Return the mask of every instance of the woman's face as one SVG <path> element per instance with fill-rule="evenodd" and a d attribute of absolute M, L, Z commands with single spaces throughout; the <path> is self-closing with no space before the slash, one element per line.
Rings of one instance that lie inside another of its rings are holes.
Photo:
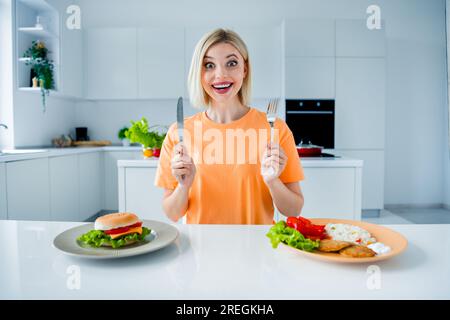
<path fill-rule="evenodd" d="M 219 43 L 210 47 L 207 51 L 203 60 L 202 73 L 202 85 L 207 94 L 215 101 L 220 103 L 228 101 L 236 97 L 241 87 L 247 72 L 247 68 L 244 59 L 237 49 L 232 45 L 228 43 Z"/>

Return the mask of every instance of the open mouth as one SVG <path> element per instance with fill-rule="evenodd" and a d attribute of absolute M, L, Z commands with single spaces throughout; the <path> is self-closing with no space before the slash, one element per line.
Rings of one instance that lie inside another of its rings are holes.
<path fill-rule="evenodd" d="M 231 88 L 233 84 L 234 83 L 228 82 L 222 82 L 220 83 L 216 83 L 212 85 L 212 87 L 216 93 L 223 94 L 228 92 Z"/>

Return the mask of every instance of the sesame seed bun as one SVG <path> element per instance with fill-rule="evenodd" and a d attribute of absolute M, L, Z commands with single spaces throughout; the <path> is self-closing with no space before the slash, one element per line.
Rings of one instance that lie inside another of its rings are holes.
<path fill-rule="evenodd" d="M 119 213 L 114 213 L 105 215 L 100 217 L 96 219 L 94 226 L 94 230 L 109 230 L 121 227 L 124 227 L 132 225 L 140 221 L 137 215 L 134 214 L 134 213 L 123 212 Z"/>

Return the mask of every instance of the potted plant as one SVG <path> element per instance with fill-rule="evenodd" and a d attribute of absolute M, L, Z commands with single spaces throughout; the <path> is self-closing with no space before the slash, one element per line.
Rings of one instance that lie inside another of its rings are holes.
<path fill-rule="evenodd" d="M 155 142 L 155 144 L 153 148 L 153 156 L 155 157 L 159 157 L 160 155 L 161 148 L 164 140 L 166 136 L 166 132 L 161 133 L 157 131 L 150 131 L 154 138 Z M 161 127 L 159 126 L 154 126 L 151 128 L 157 127 Z"/>
<path fill-rule="evenodd" d="M 27 58 L 26 65 L 31 66 L 31 73 L 36 76 L 32 79 L 33 87 L 40 87 L 42 100 L 43 112 L 45 112 L 46 102 L 46 95 L 49 95 L 51 89 L 55 89 L 54 82 L 54 77 L 53 72 L 54 66 L 53 62 L 47 58 L 48 50 L 45 46 L 45 43 L 41 41 L 33 41 L 31 47 L 24 52 L 23 57 Z"/>
<path fill-rule="evenodd" d="M 128 130 L 125 134 L 126 138 L 130 140 L 131 143 L 139 143 L 142 145 L 144 158 L 148 158 L 153 156 L 153 148 L 155 147 L 156 141 L 153 134 L 149 132 L 148 122 L 146 118 L 142 117 L 141 121 L 131 121 L 132 126 Z"/>
<path fill-rule="evenodd" d="M 119 130 L 118 134 L 118 138 L 122 141 L 122 145 L 124 146 L 128 146 L 130 145 L 130 141 L 126 136 L 127 131 L 128 133 L 129 128 L 127 127 L 123 127 L 123 128 Z"/>

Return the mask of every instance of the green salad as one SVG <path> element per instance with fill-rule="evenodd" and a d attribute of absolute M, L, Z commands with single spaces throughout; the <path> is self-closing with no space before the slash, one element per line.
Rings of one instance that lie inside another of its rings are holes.
<path fill-rule="evenodd" d="M 146 236 L 150 234 L 151 230 L 145 227 L 142 227 L 142 234 L 135 233 L 124 235 L 113 240 L 110 235 L 101 230 L 92 230 L 80 236 L 77 240 L 85 245 L 97 248 L 103 245 L 111 246 L 113 248 L 119 248 L 125 246 L 127 243 L 136 241 L 139 242 L 144 240 Z"/>
<path fill-rule="evenodd" d="M 306 238 L 298 231 L 292 228 L 288 227 L 285 221 L 280 221 L 273 225 L 270 229 L 266 236 L 270 238 L 273 248 L 277 248 L 280 242 L 281 242 L 295 248 L 306 251 L 311 252 L 319 247 L 319 241 L 314 241 Z"/>

